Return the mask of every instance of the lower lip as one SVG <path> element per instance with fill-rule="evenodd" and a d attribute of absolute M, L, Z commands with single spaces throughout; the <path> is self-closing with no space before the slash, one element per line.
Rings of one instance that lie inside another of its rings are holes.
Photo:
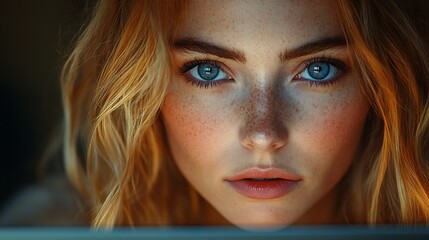
<path fill-rule="evenodd" d="M 282 197 L 294 189 L 300 181 L 282 179 L 270 180 L 259 180 L 243 179 L 241 180 L 233 181 L 229 181 L 229 183 L 236 191 L 245 196 L 249 198 L 256 199 L 273 199 Z"/>

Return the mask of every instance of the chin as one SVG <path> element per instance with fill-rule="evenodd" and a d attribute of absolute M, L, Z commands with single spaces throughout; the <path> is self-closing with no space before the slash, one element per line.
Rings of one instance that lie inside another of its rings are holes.
<path fill-rule="evenodd" d="M 235 207 L 221 208 L 218 211 L 228 222 L 242 229 L 253 231 L 273 231 L 283 229 L 293 224 L 301 218 L 302 214 L 298 209 L 289 209 L 284 202 L 278 201 L 272 201 L 271 203 L 263 202 L 245 202 L 240 205 L 235 205 Z"/>
<path fill-rule="evenodd" d="M 239 228 L 249 231 L 258 231 L 256 232 L 263 231 L 277 231 L 285 228 L 289 226 L 290 225 L 284 224 L 275 224 L 259 223 L 251 224 L 245 223 L 247 224 L 234 224 Z"/>
<path fill-rule="evenodd" d="M 230 222 L 239 228 L 250 231 L 274 231 L 283 229 L 291 225 L 292 223 L 288 221 L 285 220 L 287 219 L 269 219 L 262 217 L 255 219 L 246 219 L 241 221 L 237 219 L 233 219 L 236 221 L 232 221 Z"/>

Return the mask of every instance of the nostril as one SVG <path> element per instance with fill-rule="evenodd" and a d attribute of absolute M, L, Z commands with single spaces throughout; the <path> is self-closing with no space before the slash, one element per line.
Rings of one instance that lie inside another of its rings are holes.
<path fill-rule="evenodd" d="M 271 145 L 270 149 L 275 150 L 279 149 L 285 145 L 285 141 L 281 142 L 276 142 Z"/>
<path fill-rule="evenodd" d="M 248 133 L 242 145 L 249 149 L 258 150 L 269 151 L 273 151 L 278 149 L 285 145 L 286 141 L 284 134 L 269 131 L 265 132 L 256 132 Z"/>

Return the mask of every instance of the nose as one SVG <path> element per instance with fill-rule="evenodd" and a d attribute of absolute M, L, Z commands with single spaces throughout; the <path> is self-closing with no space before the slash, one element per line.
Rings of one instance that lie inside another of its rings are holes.
<path fill-rule="evenodd" d="M 249 150 L 273 152 L 281 148 L 286 144 L 287 138 L 287 132 L 283 120 L 284 111 L 280 93 L 277 92 L 270 87 L 254 87 L 251 91 L 248 101 L 246 101 L 244 108 L 245 110 L 243 114 L 244 122 L 243 126 L 240 129 L 240 138 L 241 144 Z"/>

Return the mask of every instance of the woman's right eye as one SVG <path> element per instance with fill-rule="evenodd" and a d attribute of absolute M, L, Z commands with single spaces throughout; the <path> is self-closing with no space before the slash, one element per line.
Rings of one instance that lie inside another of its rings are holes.
<path fill-rule="evenodd" d="M 179 69 L 180 73 L 186 77 L 190 82 L 195 84 L 199 86 L 203 86 L 205 87 L 212 86 L 226 80 L 233 80 L 222 68 L 219 63 L 214 61 L 198 60 L 197 61 L 193 61 L 185 64 Z"/>
<path fill-rule="evenodd" d="M 226 78 L 228 78 L 228 76 L 221 68 L 216 66 L 212 64 L 206 63 L 208 64 L 200 64 L 196 66 L 189 71 L 189 74 L 196 79 L 202 81 L 217 81 L 222 80 Z"/>

